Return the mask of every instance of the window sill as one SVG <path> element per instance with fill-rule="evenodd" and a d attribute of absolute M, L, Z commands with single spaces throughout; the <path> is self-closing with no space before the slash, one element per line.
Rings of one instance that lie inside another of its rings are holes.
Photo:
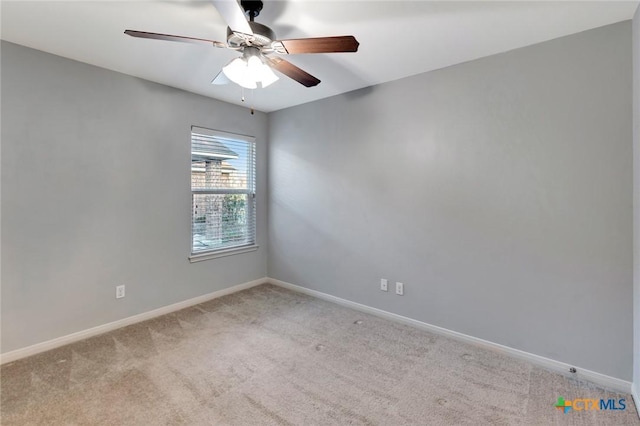
<path fill-rule="evenodd" d="M 260 247 L 257 245 L 251 245 L 249 246 L 237 247 L 210 252 L 198 254 L 194 254 L 189 257 L 190 263 L 194 263 L 233 255 L 246 253 L 255 251 Z"/>

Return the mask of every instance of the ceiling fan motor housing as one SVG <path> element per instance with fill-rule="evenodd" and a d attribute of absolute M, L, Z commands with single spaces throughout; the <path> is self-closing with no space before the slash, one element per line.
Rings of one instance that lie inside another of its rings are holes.
<path fill-rule="evenodd" d="M 244 34 L 235 32 L 228 27 L 227 30 L 227 42 L 230 48 L 242 48 L 248 46 L 253 46 L 258 47 L 265 53 L 269 53 L 264 50 L 266 49 L 270 49 L 272 43 L 276 38 L 275 32 L 265 25 L 255 22 L 248 22 L 254 34 L 252 35 Z"/>

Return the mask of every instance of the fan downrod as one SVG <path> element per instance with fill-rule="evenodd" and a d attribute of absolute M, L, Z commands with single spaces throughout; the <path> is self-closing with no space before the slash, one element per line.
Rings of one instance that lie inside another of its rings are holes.
<path fill-rule="evenodd" d="M 251 22 L 253 22 L 255 17 L 259 15 L 263 7 L 263 1 L 259 0 L 241 0 L 241 5 L 245 11 L 249 16 Z"/>

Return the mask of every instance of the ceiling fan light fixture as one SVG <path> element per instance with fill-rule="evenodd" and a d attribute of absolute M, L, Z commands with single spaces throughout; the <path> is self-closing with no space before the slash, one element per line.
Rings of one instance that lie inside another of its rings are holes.
<path fill-rule="evenodd" d="M 260 56 L 259 49 L 249 47 L 245 48 L 243 56 L 233 60 L 223 68 L 223 72 L 230 80 L 244 88 L 251 89 L 257 88 L 259 83 L 263 89 L 279 79 L 267 64 L 265 64 Z"/>
<path fill-rule="evenodd" d="M 260 61 L 259 69 L 260 77 L 260 81 L 262 88 L 264 88 L 270 85 L 279 79 L 278 77 L 269 66 L 264 63 L 265 62 Z"/>
<path fill-rule="evenodd" d="M 250 89 L 254 89 L 257 87 L 256 83 L 248 78 L 248 63 L 244 58 L 240 57 L 233 60 L 228 64 L 222 70 L 229 80 L 245 88 Z"/>

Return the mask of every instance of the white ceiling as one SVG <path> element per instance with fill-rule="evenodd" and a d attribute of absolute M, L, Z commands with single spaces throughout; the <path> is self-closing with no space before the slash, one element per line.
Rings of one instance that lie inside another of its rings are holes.
<path fill-rule="evenodd" d="M 271 27 L 280 39 L 354 34 L 360 43 L 359 53 L 292 55 L 285 58 L 322 80 L 317 87 L 307 88 L 283 76 L 272 86 L 245 94 L 258 110 L 268 112 L 459 63 L 632 18 L 638 1 L 563 2 L 407 1 L 352 1 L 266 0 L 263 11 L 256 21 Z M 186 0 L 178 1 L 1 1 L 1 39 L 236 104 L 241 104 L 241 88 L 233 84 L 223 86 L 211 85 L 210 81 L 227 62 L 239 54 L 231 50 L 198 45 L 132 38 L 122 33 L 126 29 L 165 33 L 225 41 L 226 25 L 210 2 Z"/>

